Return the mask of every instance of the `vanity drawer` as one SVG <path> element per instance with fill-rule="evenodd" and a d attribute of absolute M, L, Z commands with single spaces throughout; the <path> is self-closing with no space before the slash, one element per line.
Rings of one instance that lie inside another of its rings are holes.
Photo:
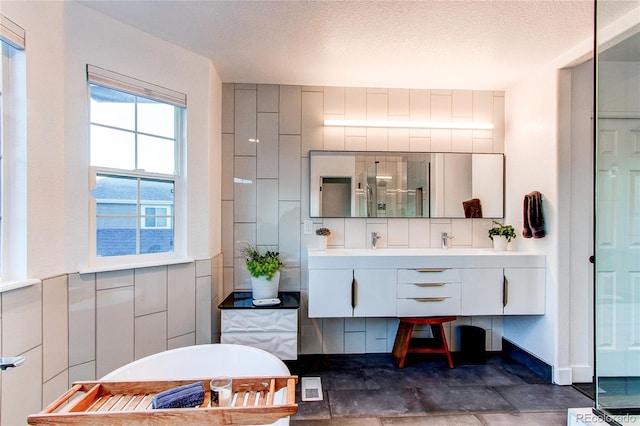
<path fill-rule="evenodd" d="M 421 268 L 417 269 L 398 269 L 398 283 L 440 283 L 461 282 L 461 274 L 459 269 L 435 268 Z"/>
<path fill-rule="evenodd" d="M 441 297 L 455 297 L 460 298 L 461 290 L 460 283 L 429 283 L 422 282 L 418 283 L 402 283 L 398 284 L 397 293 L 397 298 L 418 298 Z"/>
<path fill-rule="evenodd" d="M 459 295 L 455 296 L 428 297 L 422 298 L 405 298 L 397 300 L 397 311 L 398 317 L 409 317 L 459 315 L 460 312 L 461 300 Z"/>

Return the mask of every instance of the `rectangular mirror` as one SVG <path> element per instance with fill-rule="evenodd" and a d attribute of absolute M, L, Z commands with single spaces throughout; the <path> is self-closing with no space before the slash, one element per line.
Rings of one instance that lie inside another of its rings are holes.
<path fill-rule="evenodd" d="M 397 218 L 401 217 L 464 218 L 469 217 L 502 218 L 504 214 L 504 154 L 386 152 L 310 151 L 310 217 L 378 217 Z"/>

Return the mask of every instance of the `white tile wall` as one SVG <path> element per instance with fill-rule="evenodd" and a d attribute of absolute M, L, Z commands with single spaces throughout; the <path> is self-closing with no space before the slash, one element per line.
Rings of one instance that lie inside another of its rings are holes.
<path fill-rule="evenodd" d="M 238 244 L 243 241 L 254 241 L 277 246 L 286 257 L 287 268 L 283 274 L 283 290 L 303 290 L 303 302 L 300 311 L 300 354 L 391 350 L 397 326 L 397 319 L 372 319 L 368 322 L 349 319 L 310 319 L 306 317 L 307 260 L 306 249 L 317 245 L 315 235 L 302 234 L 304 220 L 313 220 L 315 228 L 326 226 L 332 229 L 329 247 L 366 248 L 370 246 L 370 233 L 374 231 L 381 234 L 380 247 L 440 247 L 442 231 L 456 237 L 450 242 L 457 247 L 490 247 L 487 231 L 491 226 L 490 219 L 321 219 L 308 217 L 309 150 L 503 152 L 504 140 L 504 93 L 490 91 L 288 86 L 237 84 L 225 84 L 223 88 L 223 156 L 228 167 L 223 168 L 222 240 L 225 257 L 224 276 L 221 280 L 225 292 L 250 288 L 243 260 L 238 257 Z M 496 127 L 491 131 L 458 130 L 337 128 L 323 128 L 325 118 L 414 120 L 489 121 Z M 488 345 L 495 347 L 501 336 L 501 323 L 492 319 L 481 324 L 489 330 Z M 242 140 L 251 130 L 265 135 L 267 143 L 250 150 Z M 250 180 L 252 184 L 231 184 L 233 177 Z M 243 135 L 231 134 L 230 129 Z M 274 213 L 277 201 L 277 219 Z"/>
<path fill-rule="evenodd" d="M 223 292 L 223 255 L 181 265 L 80 275 L 76 273 L 43 279 L 42 283 L 0 294 L 1 322 L 0 346 L 3 354 L 26 356 L 26 362 L 18 368 L 3 372 L 0 390 L 0 425 L 25 424 L 27 415 L 41 410 L 47 404 L 67 390 L 72 382 L 80 380 L 93 380 L 130 361 L 165 349 L 219 340 L 219 320 L 215 309 Z M 170 337 L 169 328 L 177 335 Z M 169 292 L 171 300 L 167 302 Z"/>
<path fill-rule="evenodd" d="M 256 90 L 235 90 L 234 121 L 234 139 L 235 155 L 240 155 L 255 156 L 256 152 L 256 144 L 248 140 L 257 138 L 257 118 L 256 114 L 257 106 L 257 97 Z"/>
<path fill-rule="evenodd" d="M 202 344 L 211 343 L 212 339 L 211 320 L 212 311 L 211 307 L 212 293 L 212 283 L 211 276 L 205 276 L 196 278 L 196 308 L 195 312 L 196 322 L 196 344 Z"/>
<path fill-rule="evenodd" d="M 257 233 L 255 241 L 258 245 L 278 246 L 279 204 L 278 190 L 279 186 L 277 179 L 258 179 L 257 184 L 257 198 L 256 202 L 259 212 L 256 219 L 256 231 Z"/>
<path fill-rule="evenodd" d="M 299 135 L 301 130 L 301 90 L 300 86 L 280 86 L 279 120 L 280 126 L 280 134 L 287 135 Z"/>
<path fill-rule="evenodd" d="M 130 269 L 131 270 L 126 270 L 103 272 L 97 274 L 96 279 L 96 289 L 101 290 L 134 285 L 134 270 Z"/>
<path fill-rule="evenodd" d="M 138 338 L 134 339 L 134 358 L 138 359 L 163 351 L 167 350 L 167 311 L 159 312 L 135 317 L 134 323 L 135 331 L 135 336 L 144 336 L 144 338 Z"/>
<path fill-rule="evenodd" d="M 262 84 L 257 86 L 257 113 L 266 112 L 278 112 L 279 102 L 279 85 L 266 85 Z"/>
<path fill-rule="evenodd" d="M 43 389 L 42 374 L 42 346 L 39 345 L 21 354 L 27 359 L 24 364 L 18 368 L 7 370 L 2 373 L 2 409 L 0 413 L 0 424 L 5 425 L 22 425 L 26 424 L 26 415 L 39 412 L 43 406 L 41 389 Z M 3 293 L 3 300 L 4 298 L 7 293 Z M 5 337 L 3 333 L 3 341 Z"/>
<path fill-rule="evenodd" d="M 167 298 L 167 336 L 169 339 L 189 333 L 195 332 L 196 324 L 196 320 L 194 315 L 196 303 L 196 287 L 195 283 L 196 269 L 193 263 L 173 265 L 168 267 Z"/>
<path fill-rule="evenodd" d="M 68 313 L 68 303 L 67 274 L 53 278 L 47 279 L 42 281 L 43 293 L 42 317 L 43 321 L 43 381 L 46 382 L 57 376 L 68 368 L 69 358 Z"/>
<path fill-rule="evenodd" d="M 278 192 L 280 200 L 300 201 L 301 197 L 301 144 L 299 135 L 280 135 L 278 151 L 279 159 L 278 181 Z"/>
<path fill-rule="evenodd" d="M 134 274 L 135 288 L 135 315 L 139 316 L 162 311 L 166 311 L 167 307 L 167 266 L 161 266 L 157 267 L 136 269 Z"/>
<path fill-rule="evenodd" d="M 257 178 L 278 178 L 278 163 L 279 165 L 278 148 L 279 139 L 278 126 L 279 121 L 277 113 L 258 113 L 257 124 L 259 143 L 256 144 L 257 152 Z"/>
<path fill-rule="evenodd" d="M 42 305 L 42 284 L 37 284 L 25 288 L 2 293 L 2 325 L 2 350 L 4 356 L 15 356 L 20 355 L 33 348 L 42 344 L 42 322 L 43 318 Z M 2 391 L 6 391 L 5 386 Z"/>
<path fill-rule="evenodd" d="M 183 335 L 168 339 L 167 345 L 167 349 L 169 350 L 182 347 L 194 345 L 195 343 L 195 332 L 190 333 Z"/>
<path fill-rule="evenodd" d="M 96 274 L 69 274 L 68 301 L 69 305 L 68 309 L 69 331 L 69 366 L 75 366 L 95 360 L 96 322 L 96 311 L 95 307 L 96 295 Z"/>
<path fill-rule="evenodd" d="M 96 376 L 101 377 L 113 370 L 134 360 L 134 286 L 128 286 L 97 291 L 96 298 Z"/>

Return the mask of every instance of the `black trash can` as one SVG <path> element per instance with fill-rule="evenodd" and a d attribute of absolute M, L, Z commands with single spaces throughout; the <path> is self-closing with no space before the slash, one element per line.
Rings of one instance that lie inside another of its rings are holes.
<path fill-rule="evenodd" d="M 460 357 L 462 362 L 476 364 L 482 364 L 486 362 L 486 330 L 477 326 L 463 325 L 459 326 L 460 334 Z"/>

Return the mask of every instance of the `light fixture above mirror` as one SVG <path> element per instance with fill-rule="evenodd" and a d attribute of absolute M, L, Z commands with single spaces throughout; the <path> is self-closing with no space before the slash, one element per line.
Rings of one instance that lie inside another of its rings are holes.
<path fill-rule="evenodd" d="M 332 127 L 355 127 L 390 128 L 410 128 L 433 129 L 456 129 L 479 130 L 490 130 L 494 128 L 493 123 L 471 122 L 467 122 L 463 121 L 459 122 L 418 121 L 401 121 L 379 120 L 355 120 L 333 119 L 326 119 L 323 126 Z"/>

